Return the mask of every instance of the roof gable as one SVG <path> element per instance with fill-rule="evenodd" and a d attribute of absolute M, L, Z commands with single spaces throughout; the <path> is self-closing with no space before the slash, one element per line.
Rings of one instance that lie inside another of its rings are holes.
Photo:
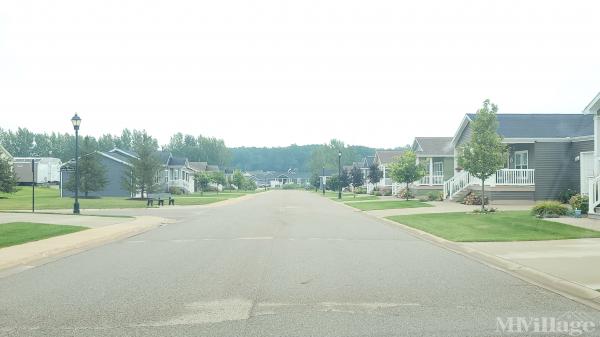
<path fill-rule="evenodd" d="M 413 149 L 418 156 L 453 156 L 454 152 L 452 145 L 453 137 L 416 137 L 413 144 Z"/>

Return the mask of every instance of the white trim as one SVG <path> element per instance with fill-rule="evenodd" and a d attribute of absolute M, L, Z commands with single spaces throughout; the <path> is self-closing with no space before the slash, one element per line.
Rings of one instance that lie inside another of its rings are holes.
<path fill-rule="evenodd" d="M 455 143 L 457 142 L 460 135 L 462 135 L 462 134 L 468 123 L 472 122 L 472 121 L 467 114 L 465 114 L 458 129 L 455 134 L 451 142 L 451 146 L 455 148 L 457 144 Z"/>
<path fill-rule="evenodd" d="M 115 148 L 107 152 L 117 152 L 125 156 L 131 157 L 131 158 L 135 159 L 139 159 L 138 157 L 125 151 L 118 148 Z"/>
<path fill-rule="evenodd" d="M 430 157 L 438 157 L 451 158 L 455 156 L 453 155 L 437 155 L 435 154 L 433 155 L 417 154 L 416 156 L 417 158 Z"/>
<path fill-rule="evenodd" d="M 582 112 L 584 114 L 597 114 L 600 110 L 600 93 L 598 93 L 584 109 Z"/>
<path fill-rule="evenodd" d="M 95 151 L 99 154 L 107 158 L 112 160 L 123 164 L 127 166 L 132 167 L 133 165 L 131 164 L 116 158 L 109 155 L 103 152 L 97 151 Z"/>
<path fill-rule="evenodd" d="M 594 140 L 593 134 L 588 136 L 573 137 L 555 138 L 503 138 L 502 143 L 514 144 L 517 143 L 524 143 L 547 142 L 576 142 Z"/>

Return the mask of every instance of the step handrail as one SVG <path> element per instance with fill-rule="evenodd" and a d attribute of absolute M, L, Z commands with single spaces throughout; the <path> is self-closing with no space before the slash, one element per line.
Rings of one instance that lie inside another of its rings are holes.
<path fill-rule="evenodd" d="M 595 213 L 594 209 L 600 205 L 600 176 L 594 178 L 589 181 L 589 188 L 588 193 L 589 205 L 588 212 L 593 213 Z"/>
<path fill-rule="evenodd" d="M 466 188 L 472 184 L 475 178 L 467 171 L 463 170 L 445 182 L 444 181 L 443 191 L 444 199 L 450 198 L 451 199 L 458 193 Z"/>

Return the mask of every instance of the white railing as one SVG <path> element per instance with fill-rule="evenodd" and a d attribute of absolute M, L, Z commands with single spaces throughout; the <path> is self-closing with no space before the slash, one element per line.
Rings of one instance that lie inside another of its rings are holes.
<path fill-rule="evenodd" d="M 497 173 L 485 180 L 484 184 L 490 186 L 502 185 L 523 186 L 531 186 L 535 185 L 535 169 L 501 169 L 496 172 Z M 445 182 L 443 192 L 445 198 L 450 198 L 471 184 L 480 184 L 480 180 L 464 171 L 462 171 Z"/>
<path fill-rule="evenodd" d="M 600 204 L 600 176 L 594 178 L 589 181 L 589 207 L 588 212 L 591 213 L 595 213 L 595 208 L 599 206 Z"/>
<path fill-rule="evenodd" d="M 498 170 L 495 176 L 495 184 L 502 185 L 535 185 L 534 169 L 502 169 Z"/>
<path fill-rule="evenodd" d="M 443 194 L 444 198 L 452 198 L 454 195 L 468 186 L 471 185 L 474 179 L 467 171 L 461 171 L 456 175 L 445 182 L 443 186 Z"/>
<path fill-rule="evenodd" d="M 444 184 L 444 181 L 443 176 L 439 175 L 440 176 L 436 175 L 432 176 L 429 175 L 425 176 L 417 182 L 417 185 L 440 185 Z"/>

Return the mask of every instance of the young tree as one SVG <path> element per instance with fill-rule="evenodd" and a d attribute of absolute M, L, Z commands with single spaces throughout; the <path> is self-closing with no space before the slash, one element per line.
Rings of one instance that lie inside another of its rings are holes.
<path fill-rule="evenodd" d="M 211 181 L 210 182 L 210 178 L 206 172 L 199 172 L 194 175 L 195 185 L 196 189 L 200 189 L 201 196 L 203 195 L 203 191 L 206 190 Z"/>
<path fill-rule="evenodd" d="M 394 159 L 389 168 L 390 176 L 393 180 L 399 183 L 406 183 L 406 200 L 409 200 L 409 184 L 420 179 L 426 175 L 426 168 L 421 164 L 417 164 L 416 159 L 416 154 L 412 151 L 409 150 L 404 152 L 401 156 Z"/>
<path fill-rule="evenodd" d="M 369 167 L 369 169 L 367 177 L 370 183 L 374 185 L 378 184 L 381 180 L 383 176 L 383 172 L 379 169 L 379 167 L 376 163 L 372 163 Z"/>
<path fill-rule="evenodd" d="M 472 134 L 470 141 L 465 144 L 458 149 L 458 164 L 472 175 L 481 180 L 481 210 L 485 212 L 485 180 L 494 174 L 503 167 L 507 160 L 508 150 L 506 145 L 502 143 L 502 138 L 497 132 L 497 126 L 498 126 L 496 114 L 498 110 L 498 106 L 485 99 L 482 108 L 478 110 L 475 119 L 471 124 Z"/>
<path fill-rule="evenodd" d="M 85 198 L 88 198 L 90 192 L 100 191 L 105 187 L 108 182 L 106 175 L 106 169 L 102 164 L 96 152 L 97 148 L 97 144 L 93 138 L 85 137 L 82 142 L 81 151 L 81 156 L 79 159 L 79 190 L 83 193 Z M 74 191 L 76 186 L 76 175 L 72 173 L 65 185 L 65 188 L 70 191 Z"/>
<path fill-rule="evenodd" d="M 134 131 L 133 141 L 132 139 L 133 150 L 136 154 L 137 158 L 132 160 L 132 164 L 131 177 L 125 177 L 125 181 L 129 179 L 132 183 L 132 189 L 141 193 L 141 197 L 144 198 L 145 194 L 156 191 L 158 185 L 156 182 L 156 177 L 163 164 L 160 159 L 157 152 L 158 145 L 156 140 L 149 135 L 144 131 Z"/>
<path fill-rule="evenodd" d="M 257 189 L 257 187 L 256 183 L 253 179 L 249 179 L 245 178 L 244 181 L 243 185 L 243 189 L 247 191 L 253 191 Z"/>
<path fill-rule="evenodd" d="M 244 182 L 245 178 L 243 174 L 239 170 L 235 170 L 232 177 L 233 183 L 239 190 L 242 190 L 244 187 Z"/>
<path fill-rule="evenodd" d="M 350 172 L 350 180 L 352 187 L 352 189 L 354 196 L 355 199 L 356 195 L 355 191 L 356 187 L 362 186 L 364 183 L 364 179 L 363 175 L 362 170 L 355 166 L 354 166 Z"/>
<path fill-rule="evenodd" d="M 212 171 L 210 178 L 211 178 L 211 182 L 222 186 L 220 187 L 224 187 L 227 182 L 226 178 L 223 172 L 221 171 L 214 171 L 213 173 Z M 219 191 L 218 185 L 217 188 L 217 195 Z"/>
<path fill-rule="evenodd" d="M 17 190 L 17 183 L 18 181 L 11 162 L 6 158 L 0 157 L 0 192 L 7 193 L 15 193 Z"/>
<path fill-rule="evenodd" d="M 339 183 L 341 184 L 341 188 L 344 189 L 344 188 L 349 186 L 351 182 L 349 174 L 347 170 L 343 170 L 341 171 L 341 175 L 339 178 Z"/>
<path fill-rule="evenodd" d="M 321 178 L 319 174 L 317 173 L 313 173 L 310 179 L 310 185 L 314 187 L 316 192 L 317 192 L 320 186 L 321 182 Z"/>

